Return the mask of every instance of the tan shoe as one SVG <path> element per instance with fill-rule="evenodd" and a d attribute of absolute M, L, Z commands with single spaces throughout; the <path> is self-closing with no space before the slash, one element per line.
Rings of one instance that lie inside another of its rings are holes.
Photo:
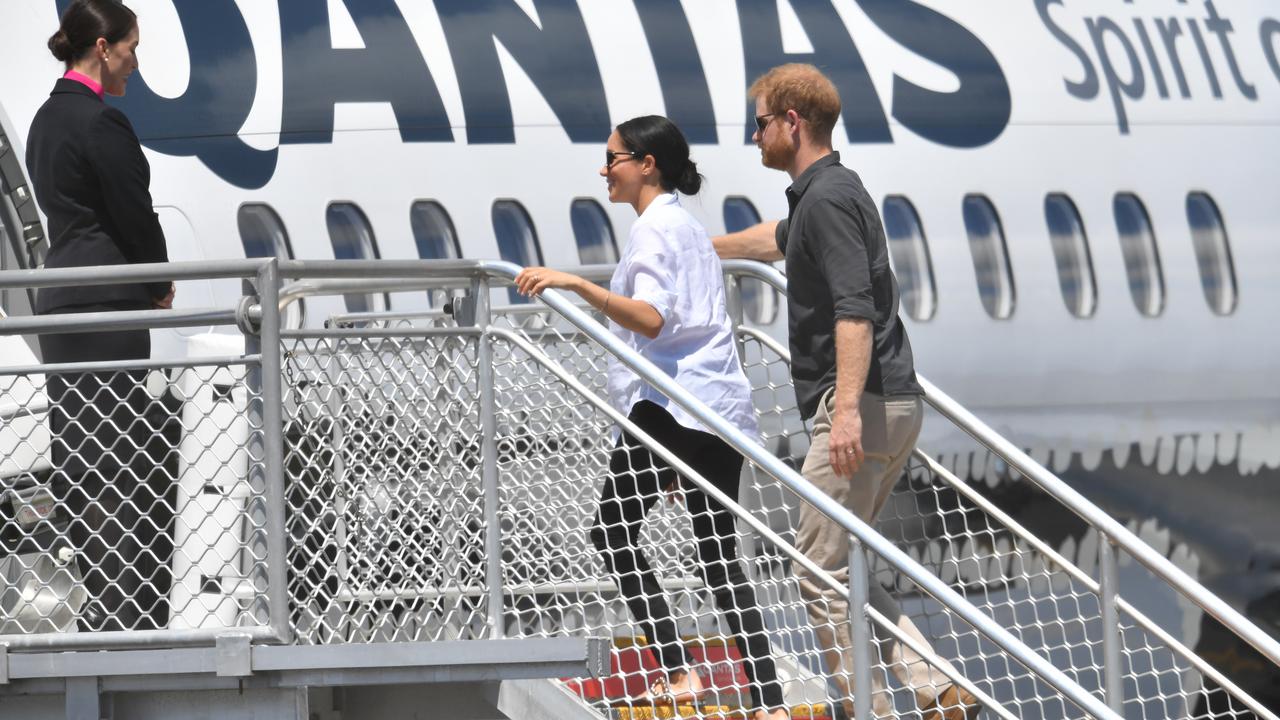
<path fill-rule="evenodd" d="M 982 708 L 976 697 L 960 686 L 952 684 L 940 693 L 934 702 L 923 711 L 922 720 L 976 720 Z"/>

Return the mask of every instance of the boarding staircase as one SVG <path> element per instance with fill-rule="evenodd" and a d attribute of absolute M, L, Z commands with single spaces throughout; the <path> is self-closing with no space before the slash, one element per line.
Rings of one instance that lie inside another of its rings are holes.
<path fill-rule="evenodd" d="M 785 290 L 785 278 L 766 265 L 726 262 L 726 286 L 763 436 L 747 439 L 613 337 L 591 310 L 552 290 L 528 305 L 498 305 L 518 267 L 498 262 L 243 262 L 134 266 L 116 279 L 224 278 L 253 285 L 235 308 L 0 320 L 0 334 L 74 328 L 222 325 L 237 328 L 242 339 L 204 339 L 200 358 L 96 367 L 99 373 L 141 369 L 148 383 L 162 372 L 178 395 L 174 450 L 157 465 L 168 484 L 152 505 L 173 510 L 167 568 L 146 578 L 154 627 L 77 633 L 86 605 L 76 562 L 19 544 L 56 521 L 56 503 L 35 503 L 33 490 L 57 472 L 45 460 L 50 438 L 36 408 L 48 402 L 49 376 L 76 369 L 29 364 L 0 371 L 1 438 L 32 471 L 3 474 L 10 511 L 0 515 L 6 585 L 0 592 L 0 717 L 17 707 L 28 717 L 196 717 L 139 697 L 186 690 L 184 701 L 229 718 L 246 708 L 324 718 L 391 717 L 413 700 L 455 717 L 572 718 L 751 717 L 743 661 L 697 573 L 688 512 L 682 504 L 656 503 L 641 538 L 708 688 L 697 703 L 665 705 L 636 700 L 658 668 L 587 537 L 617 425 L 680 469 L 679 460 L 634 428 L 603 399 L 605 368 L 622 361 L 742 452 L 747 462 L 739 498 L 726 498 L 686 467 L 685 475 L 738 516 L 738 541 L 763 609 L 787 704 L 795 718 L 872 717 L 871 677 L 882 676 L 896 717 L 931 719 L 896 679 L 906 660 L 880 652 L 880 640 L 894 636 L 983 701 L 983 718 L 1277 718 L 1185 643 L 1181 624 L 1160 602 L 1202 609 L 1278 666 L 1280 645 L 1125 527 L 924 380 L 932 418 L 968 435 L 1001 482 L 1016 483 L 1056 520 L 1068 516 L 1080 530 L 1074 543 L 1053 542 L 987 496 L 988 487 L 920 449 L 874 529 L 819 493 L 795 471 L 808 439 L 789 385 L 787 351 L 772 335 L 741 320 L 743 288 Z M 853 538 L 848 585 L 810 567 L 819 584 L 853 598 L 851 698 L 836 696 L 818 650 L 796 574 L 808 562 L 792 543 L 801 506 L 832 516 Z M 304 296 L 389 292 L 429 292 L 435 305 L 417 313 L 339 314 L 317 329 L 280 328 L 281 313 Z M 98 281 L 90 269 L 0 273 L 0 289 Z M 872 582 L 890 589 L 933 647 L 925 647 L 867 602 Z M 1155 606 L 1126 590 L 1138 582 L 1163 588 Z M 603 280 L 608 268 L 579 268 Z"/>

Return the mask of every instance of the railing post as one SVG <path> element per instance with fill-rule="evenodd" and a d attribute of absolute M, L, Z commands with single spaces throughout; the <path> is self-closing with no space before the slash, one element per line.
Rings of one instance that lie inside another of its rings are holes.
<path fill-rule="evenodd" d="M 473 283 L 472 289 L 476 299 L 476 323 L 482 330 L 479 340 L 477 372 L 481 421 L 481 459 L 485 532 L 485 563 L 489 618 L 491 626 L 490 637 L 504 638 L 504 595 L 502 585 L 502 543 L 499 512 L 500 500 L 498 471 L 496 401 L 493 362 L 493 337 L 489 331 L 492 320 L 489 278 L 483 277 Z"/>
<path fill-rule="evenodd" d="M 251 436 L 251 455 L 260 459 L 262 476 L 259 484 L 265 496 L 265 516 L 262 520 L 266 543 L 268 616 L 275 636 L 282 642 L 291 642 L 292 630 L 288 611 L 287 564 L 285 509 L 286 503 L 283 430 L 283 398 L 279 300 L 280 281 L 277 261 L 273 259 L 261 265 L 256 278 L 257 293 L 261 310 L 261 318 L 258 335 L 248 335 L 247 346 L 258 345 L 254 349 L 261 357 L 256 384 L 251 376 L 251 382 L 258 390 L 257 398 L 250 401 L 250 423 L 258 423 Z"/>
<path fill-rule="evenodd" d="M 1099 531 L 1100 591 L 1102 624 L 1103 630 L 1104 691 L 1107 705 L 1117 713 L 1122 713 L 1124 700 L 1121 673 L 1121 651 L 1122 641 L 1117 604 L 1118 587 L 1116 549 L 1110 537 Z"/>
<path fill-rule="evenodd" d="M 869 602 L 869 569 L 865 547 L 856 537 L 849 534 L 849 621 L 852 627 L 854 698 L 854 720 L 872 720 L 871 645 L 872 637 L 866 608 Z"/>
<path fill-rule="evenodd" d="M 726 295 L 726 311 L 735 328 L 743 324 L 744 317 L 741 285 L 744 279 L 736 273 L 726 272 L 723 276 Z"/>

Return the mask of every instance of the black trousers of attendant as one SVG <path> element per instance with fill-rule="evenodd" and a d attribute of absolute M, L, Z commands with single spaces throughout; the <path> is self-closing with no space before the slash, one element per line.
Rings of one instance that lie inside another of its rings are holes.
<path fill-rule="evenodd" d="M 156 519 L 151 515 L 168 508 L 149 482 L 157 466 L 145 450 L 157 432 L 145 420 L 152 399 L 145 389 L 145 371 L 51 373 L 46 384 L 50 405 L 51 452 L 57 484 L 69 487 L 63 502 L 70 518 L 69 541 L 73 547 L 91 604 L 78 625 L 84 631 L 149 629 L 163 626 L 167 617 L 167 585 L 159 575 L 168 573 L 167 554 L 157 546 Z M 100 362 L 148 359 L 151 339 L 146 330 L 41 335 L 40 342 L 44 363 Z M 113 305 L 63 307 L 50 313 L 100 312 L 142 308 Z"/>
<path fill-rule="evenodd" d="M 684 670 L 693 661 L 683 644 L 656 575 L 637 545 L 645 516 L 678 475 L 666 462 L 652 455 L 632 436 L 623 432 L 610 458 L 610 476 L 605 483 L 590 537 L 618 585 L 636 622 L 642 627 L 653 644 L 661 665 L 669 672 Z M 777 708 L 784 703 L 757 599 L 739 560 L 734 516 L 724 506 L 686 482 L 683 495 L 693 523 L 702 578 L 726 620 L 743 657 L 743 664 L 756 707 Z M 663 408 L 646 400 L 633 406 L 629 419 L 731 498 L 737 498 L 743 460 L 736 450 L 714 435 L 683 427 Z"/>

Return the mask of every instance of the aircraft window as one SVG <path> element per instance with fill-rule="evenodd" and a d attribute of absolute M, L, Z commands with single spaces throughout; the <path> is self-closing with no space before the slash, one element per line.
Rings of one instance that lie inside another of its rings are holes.
<path fill-rule="evenodd" d="M 1144 315 L 1150 317 L 1158 316 L 1162 312 L 1164 304 L 1164 282 L 1158 249 L 1149 216 L 1141 201 L 1132 193 L 1120 193 L 1115 196 L 1113 205 L 1115 218 L 1132 298 L 1138 310 Z"/>
<path fill-rule="evenodd" d="M 263 204 L 245 204 L 240 207 L 237 217 L 238 227 L 246 258 L 275 257 L 282 260 L 286 260 L 292 257 L 286 230 L 279 216 L 270 206 Z"/>
<path fill-rule="evenodd" d="M 572 202 L 570 210 L 572 227 L 577 245 L 580 263 L 585 265 L 596 264 L 612 264 L 618 261 L 619 255 L 613 228 L 604 210 L 596 200 L 580 197 Z"/>
<path fill-rule="evenodd" d="M 519 202 L 512 200 L 498 200 L 493 204 L 491 215 L 500 256 L 504 260 L 523 266 L 544 264 L 535 229 L 531 219 L 524 207 Z M 528 302 L 528 299 L 520 295 L 514 288 L 508 288 L 509 302 L 516 304 Z"/>
<path fill-rule="evenodd" d="M 420 259 L 456 259 L 462 257 L 453 223 L 448 213 L 440 203 L 433 201 L 416 201 L 411 207 L 410 218 L 412 230 Z M 430 305 L 442 305 L 446 300 L 446 292 L 442 290 L 432 290 L 427 293 Z"/>
<path fill-rule="evenodd" d="M 1237 299 L 1237 288 L 1232 257 L 1223 219 L 1216 204 L 1209 195 L 1202 192 L 1192 192 L 1187 197 L 1186 208 L 1203 289 L 1207 301 L 1211 309 L 1218 315 L 1229 315 L 1235 310 Z"/>
<path fill-rule="evenodd" d="M 326 211 L 326 223 L 336 260 L 359 260 L 378 259 L 373 230 L 366 216 L 360 208 L 351 203 L 340 202 L 330 204 Z M 353 313 L 379 311 L 386 307 L 385 298 L 383 303 L 379 303 L 377 294 L 346 294 L 344 300 L 348 311 Z"/>
<path fill-rule="evenodd" d="M 744 316 L 756 324 L 771 324 L 776 318 L 779 304 L 777 291 L 759 280 L 744 277 L 740 282 L 740 289 Z M 752 202 L 744 197 L 731 196 L 725 199 L 723 209 L 723 217 L 726 233 L 738 232 L 761 222 L 760 215 Z"/>
<path fill-rule="evenodd" d="M 980 195 L 968 195 L 963 202 L 963 218 L 967 231 L 981 299 L 985 310 L 993 318 L 1006 319 L 1012 316 L 1015 306 L 1015 288 L 1004 234 L 998 214 L 989 199 Z"/>
<path fill-rule="evenodd" d="M 1067 309 L 1076 317 L 1083 318 L 1092 316 L 1096 308 L 1096 284 L 1087 235 L 1079 212 L 1073 201 L 1066 194 L 1052 193 L 1045 198 L 1045 214 L 1057 268 L 1060 287 Z"/>
<path fill-rule="evenodd" d="M 459 259 L 461 255 L 455 229 L 449 214 L 440 203 L 433 201 L 416 201 L 411 207 L 411 226 L 420 259 Z"/>
<path fill-rule="evenodd" d="M 932 318 L 936 311 L 936 288 L 930 254 L 920 219 L 913 205 L 907 198 L 900 196 L 889 196 L 884 199 L 883 217 L 891 260 L 900 289 L 903 304 L 909 316 L 918 321 L 926 321 Z"/>
<path fill-rule="evenodd" d="M 240 206 L 237 215 L 237 225 L 246 258 L 274 257 L 280 260 L 290 260 L 293 256 L 286 229 L 280 217 L 269 205 L 257 203 L 250 203 Z M 300 300 L 290 305 L 282 322 L 285 328 L 300 328 L 303 324 L 305 313 L 305 300 Z"/>

